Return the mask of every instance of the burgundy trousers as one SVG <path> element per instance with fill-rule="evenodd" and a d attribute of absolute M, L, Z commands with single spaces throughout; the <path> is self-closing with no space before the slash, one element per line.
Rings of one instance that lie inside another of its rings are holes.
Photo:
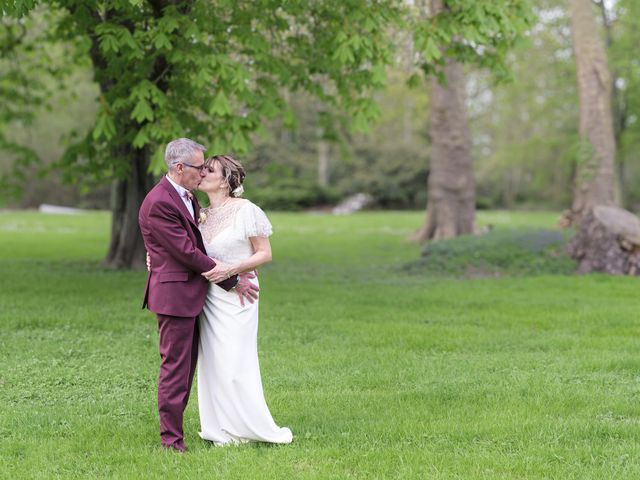
<path fill-rule="evenodd" d="M 183 432 L 183 416 L 188 401 L 197 361 L 199 335 L 197 323 L 197 317 L 176 317 L 157 314 L 160 338 L 159 345 L 161 361 L 158 385 L 158 406 L 160 422 L 161 444 L 168 447 L 184 448 Z"/>

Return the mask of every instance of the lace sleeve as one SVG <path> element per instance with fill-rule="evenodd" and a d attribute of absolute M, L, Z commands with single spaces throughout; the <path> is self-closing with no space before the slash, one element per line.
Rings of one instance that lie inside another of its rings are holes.
<path fill-rule="evenodd" d="M 246 207 L 242 209 L 242 220 L 245 238 L 256 237 L 268 237 L 272 235 L 273 231 L 272 226 L 264 212 L 259 207 L 252 203 L 249 203 Z"/>

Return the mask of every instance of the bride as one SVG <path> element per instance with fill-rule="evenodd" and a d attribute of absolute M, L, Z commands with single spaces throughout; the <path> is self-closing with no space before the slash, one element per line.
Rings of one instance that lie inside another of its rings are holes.
<path fill-rule="evenodd" d="M 206 163 L 206 174 L 198 188 L 209 196 L 210 207 L 201 210 L 200 227 L 208 256 L 216 259 L 217 265 L 212 274 L 207 277 L 211 282 L 203 310 L 199 318 L 200 339 L 198 357 L 198 398 L 202 438 L 220 445 L 253 441 L 288 443 L 292 442 L 292 433 L 287 427 L 278 427 L 272 418 L 264 397 L 257 353 L 258 302 L 245 304 L 234 291 L 228 292 L 214 284 L 237 273 L 249 272 L 271 260 L 271 246 L 268 238 L 272 232 L 272 226 L 263 211 L 248 200 L 240 198 L 245 172 L 241 164 L 231 156 L 221 155 L 209 158 Z M 257 284 L 255 276 L 252 281 Z"/>

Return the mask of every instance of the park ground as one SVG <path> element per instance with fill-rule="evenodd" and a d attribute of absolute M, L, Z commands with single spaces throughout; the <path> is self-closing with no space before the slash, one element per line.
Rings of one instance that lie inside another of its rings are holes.
<path fill-rule="evenodd" d="M 453 479 L 640 479 L 640 285 L 635 277 L 574 276 L 563 267 L 555 272 L 453 275 L 419 266 L 420 247 L 405 240 L 424 218 L 422 212 L 371 212 L 342 217 L 299 213 L 272 213 L 274 262 L 260 271 L 262 289 L 259 349 L 265 395 L 276 422 L 292 428 L 295 443 L 283 447 L 257 444 L 215 448 L 198 439 L 197 397 L 193 395 L 185 417 L 187 455 L 172 454 L 159 448 L 156 390 L 158 367 L 157 328 L 153 315 L 140 309 L 146 272 L 113 272 L 99 266 L 108 244 L 110 216 L 102 211 L 74 216 L 48 216 L 32 212 L 3 212 L 0 221 L 0 478 L 126 478 L 349 479 L 404 478 Z M 557 213 L 496 211 L 479 213 L 479 223 L 502 231 L 527 228 L 554 230 Z"/>

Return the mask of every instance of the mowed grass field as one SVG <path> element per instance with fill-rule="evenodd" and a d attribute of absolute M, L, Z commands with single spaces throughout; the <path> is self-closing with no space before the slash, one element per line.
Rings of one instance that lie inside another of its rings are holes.
<path fill-rule="evenodd" d="M 99 267 L 108 243 L 110 217 L 105 212 L 63 217 L 19 212 L 0 214 L 0 478 L 61 478 L 406 479 L 640 479 L 640 282 L 634 278 L 559 275 L 476 278 L 454 278 L 406 269 L 419 258 L 420 248 L 404 240 L 423 220 L 422 212 L 363 213 L 348 217 L 274 213 L 273 263 L 260 270 L 262 291 L 259 348 L 264 390 L 275 421 L 293 430 L 295 443 L 283 447 L 258 444 L 216 448 L 198 439 L 197 397 L 193 394 L 184 421 L 189 454 L 177 455 L 159 448 L 156 388 L 159 360 L 155 317 L 140 307 L 146 272 L 112 272 Z M 481 212 L 479 222 L 501 229 L 525 227 L 554 228 L 555 213 Z"/>

